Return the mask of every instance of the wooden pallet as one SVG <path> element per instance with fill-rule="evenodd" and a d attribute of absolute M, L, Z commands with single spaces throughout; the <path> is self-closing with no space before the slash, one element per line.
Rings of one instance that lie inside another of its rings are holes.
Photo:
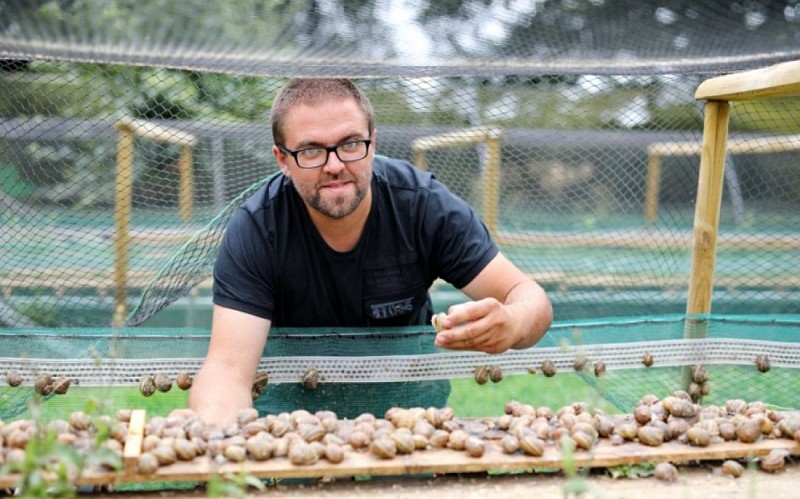
<path fill-rule="evenodd" d="M 400 476 L 404 475 L 526 471 L 561 469 L 565 466 L 564 454 L 556 444 L 549 442 L 542 456 L 536 457 L 520 454 L 509 455 L 502 452 L 498 440 L 489 440 L 485 454 L 480 458 L 469 457 L 465 452 L 446 449 L 431 449 L 384 460 L 365 452 L 348 452 L 343 462 L 335 465 L 322 460 L 310 466 L 293 465 L 286 457 L 275 458 L 262 462 L 248 461 L 241 463 L 230 463 L 220 466 L 205 457 L 161 467 L 154 475 L 141 475 L 136 473 L 136 464 L 141 448 L 145 418 L 144 411 L 134 411 L 123 455 L 124 467 L 120 472 L 87 472 L 79 479 L 79 484 L 92 485 L 150 482 L 208 481 L 213 475 L 244 472 L 259 478 L 305 478 L 371 476 Z M 774 449 L 783 449 L 794 455 L 800 455 L 800 444 L 790 439 L 769 439 L 750 444 L 735 442 L 716 443 L 704 448 L 669 442 L 657 447 L 650 447 L 633 442 L 613 447 L 606 439 L 602 439 L 591 451 L 574 451 L 571 461 L 579 468 L 600 468 L 660 462 L 684 463 L 730 459 L 745 459 L 765 455 Z M 0 488 L 12 488 L 19 477 L 13 474 L 0 477 Z"/>

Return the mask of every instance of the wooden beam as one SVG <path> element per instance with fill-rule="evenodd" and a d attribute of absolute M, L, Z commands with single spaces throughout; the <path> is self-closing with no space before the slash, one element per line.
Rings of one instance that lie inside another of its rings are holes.
<path fill-rule="evenodd" d="M 800 93 L 800 61 L 791 61 L 763 68 L 725 75 L 707 80 L 700 84 L 695 93 L 695 99 L 712 100 L 739 101 L 750 100 L 767 97 L 782 97 Z"/>

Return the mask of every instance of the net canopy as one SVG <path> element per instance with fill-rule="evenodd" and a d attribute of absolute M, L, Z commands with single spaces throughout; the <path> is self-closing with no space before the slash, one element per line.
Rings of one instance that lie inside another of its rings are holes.
<path fill-rule="evenodd" d="M 297 2 L 249 0 L 231 4 L 195 0 L 177 3 L 166 0 L 138 3 L 94 0 L 6 0 L 0 8 L 0 54 L 11 59 L 51 59 L 164 67 L 265 76 L 336 75 L 371 77 L 536 74 L 660 74 L 702 70 L 723 71 L 796 58 L 800 52 L 800 8 L 794 0 L 711 1 L 669 0 L 648 3 L 634 0 L 451 0 L 432 2 L 385 0 L 306 0 Z"/>
<path fill-rule="evenodd" d="M 627 383 L 646 349 L 667 360 L 651 388 L 662 392 L 681 380 L 681 365 L 703 361 L 719 363 L 720 398 L 753 381 L 753 396 L 770 396 L 779 404 L 792 405 L 798 361 L 791 335 L 769 336 L 777 329 L 796 333 L 800 298 L 800 226 L 800 97 L 780 97 L 738 103 L 732 108 L 715 265 L 711 343 L 690 346 L 681 342 L 687 301 L 704 115 L 703 103 L 693 97 L 698 84 L 710 77 L 800 59 L 800 1 L 450 0 L 431 2 L 390 0 L 244 1 L 8 0 L 0 3 L 0 327 L 0 370 L 21 369 L 28 385 L 40 365 L 81 378 L 85 386 L 134 383 L 140 375 L 160 368 L 196 370 L 208 341 L 212 264 L 229 218 L 244 199 L 276 171 L 268 119 L 273 97 L 290 76 L 349 76 L 369 95 L 377 114 L 378 154 L 404 159 L 430 172 L 477 209 L 505 255 L 545 287 L 554 304 L 556 325 L 539 347 L 497 359 L 514 376 L 547 355 L 568 371 L 575 353 L 559 349 L 563 337 L 574 341 L 573 321 L 594 320 L 592 340 L 593 354 L 624 374 L 608 378 L 604 396 L 623 409 L 649 387 Z M 362 378 L 391 371 L 394 380 L 421 382 L 455 378 L 449 401 L 462 397 L 467 411 L 482 404 L 463 384 L 479 358 L 436 357 L 433 371 L 407 370 L 410 362 L 425 363 L 432 330 L 423 326 L 407 338 L 415 348 L 393 353 L 420 357 L 392 359 L 389 347 L 372 371 L 358 371 Z M 292 385 L 309 360 L 324 362 L 331 382 L 351 383 L 346 364 L 326 358 L 349 344 L 338 334 L 320 335 L 322 350 L 298 349 L 281 364 L 265 359 L 276 384 Z M 750 365 L 756 349 L 774 356 L 781 387 L 773 391 Z M 437 311 L 465 298 L 445 282 L 431 289 Z M 0 391 L 0 404 L 19 415 L 30 393 Z M 119 359 L 114 376 L 93 370 L 92 354 Z M 362 343 L 367 352 L 393 339 L 389 332 L 377 332 Z M 128 347 L 116 354 L 104 343 L 116 338 Z M 696 357 L 707 349 L 728 349 L 724 356 Z M 291 342 L 277 334 L 269 349 Z M 637 343 L 630 352 L 619 347 L 622 340 Z M 200 329 L 186 336 L 175 326 Z M 729 314 L 746 315 L 747 319 L 728 321 Z"/>
<path fill-rule="evenodd" d="M 278 168 L 270 154 L 271 139 L 267 121 L 271 99 L 289 75 L 353 75 L 374 101 L 380 132 L 378 153 L 405 159 L 427 168 L 480 211 L 506 253 L 552 292 L 558 319 L 679 312 L 684 309 L 703 107 L 691 95 L 697 84 L 709 75 L 760 66 L 795 57 L 800 44 L 800 6 L 794 1 L 733 2 L 497 1 L 399 2 L 395 1 L 243 2 L 115 2 L 38 0 L 0 4 L 0 185 L 2 254 L 0 320 L 8 326 L 110 325 L 116 312 L 119 324 L 138 325 L 191 290 L 207 294 L 211 263 L 228 217 L 250 190 Z M 779 99 L 737 109 L 730 134 L 741 146 L 729 158 L 717 270 L 716 311 L 741 311 L 743 304 L 779 312 L 796 298 L 798 249 L 794 235 L 799 184 L 796 170 L 798 117 L 796 101 Z"/>

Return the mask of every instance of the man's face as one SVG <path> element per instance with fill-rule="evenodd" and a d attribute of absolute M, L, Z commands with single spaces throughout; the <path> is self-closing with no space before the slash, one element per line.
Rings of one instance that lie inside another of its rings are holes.
<path fill-rule="evenodd" d="M 330 147 L 350 141 L 372 139 L 367 156 L 358 161 L 342 162 L 333 151 L 328 156 L 327 162 L 319 168 L 309 169 L 300 168 L 292 155 L 274 145 L 273 152 L 285 175 L 292 179 L 295 188 L 307 206 L 325 216 L 334 219 L 341 219 L 353 213 L 369 194 L 374 154 L 374 135 L 369 135 L 366 116 L 353 99 L 342 101 L 330 100 L 318 105 L 310 106 L 302 105 L 291 108 L 284 122 L 284 148 L 294 151 L 315 147 Z"/>

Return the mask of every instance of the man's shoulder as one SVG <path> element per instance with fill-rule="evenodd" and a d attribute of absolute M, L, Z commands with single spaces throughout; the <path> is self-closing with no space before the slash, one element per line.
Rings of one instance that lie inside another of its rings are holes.
<path fill-rule="evenodd" d="M 410 163 L 406 161 L 379 155 L 376 155 L 373 165 L 373 170 L 376 177 L 379 181 L 385 183 L 388 187 L 396 189 L 428 190 L 431 187 L 432 175 L 428 172 L 419 169 Z"/>
<path fill-rule="evenodd" d="M 241 208 L 252 214 L 265 209 L 270 205 L 285 198 L 290 183 L 287 177 L 281 171 L 271 175 L 262 181 L 249 196 L 246 197 L 241 205 Z"/>

